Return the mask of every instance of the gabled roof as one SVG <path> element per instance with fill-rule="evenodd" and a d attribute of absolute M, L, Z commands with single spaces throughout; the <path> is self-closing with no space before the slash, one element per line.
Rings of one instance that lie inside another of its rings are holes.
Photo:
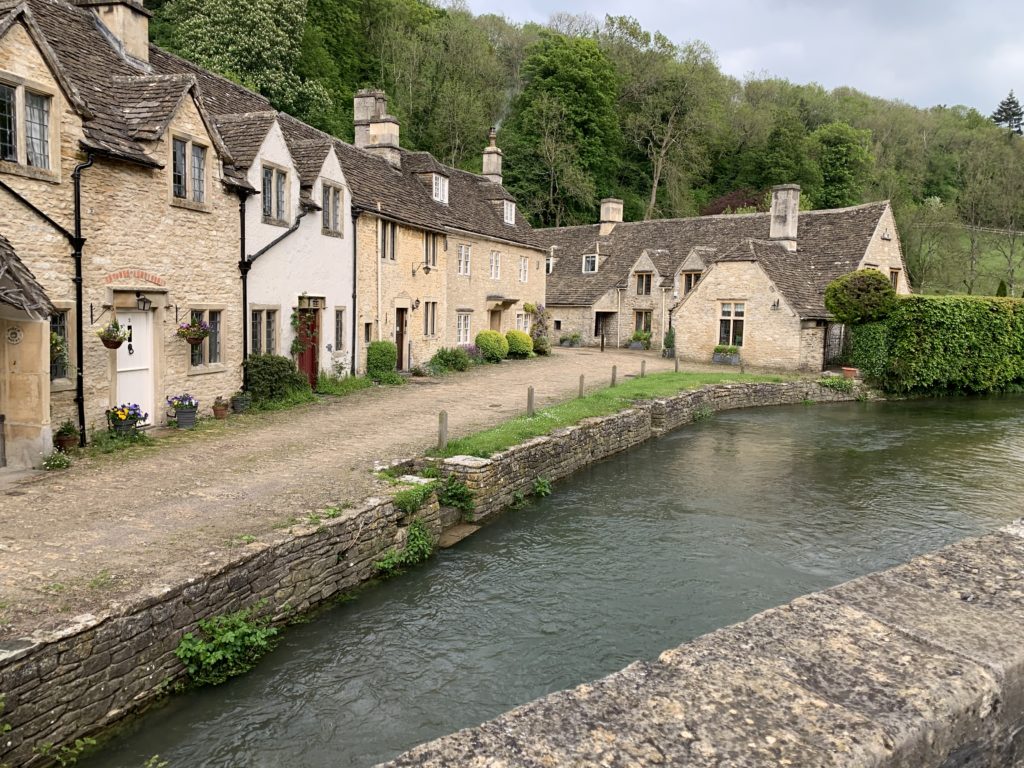
<path fill-rule="evenodd" d="M 286 133 L 286 141 L 297 169 L 302 186 L 311 186 L 320 175 L 327 157 L 332 148 L 332 143 L 328 138 L 302 139 L 289 138 Z"/>
<path fill-rule="evenodd" d="M 889 202 L 885 201 L 847 208 L 803 212 L 799 213 L 798 250 L 794 255 L 767 240 L 770 226 L 769 213 L 726 215 L 620 223 L 606 237 L 600 237 L 600 224 L 534 231 L 536 236 L 553 250 L 557 260 L 548 278 L 547 303 L 557 305 L 590 306 L 609 290 L 621 284 L 643 250 L 647 250 L 661 275 L 673 275 L 684 263 L 692 265 L 695 248 L 706 265 L 724 259 L 756 261 L 762 265 L 797 310 L 809 316 L 825 316 L 822 302 L 825 285 L 837 276 L 856 269 Z M 598 252 L 602 255 L 598 273 L 582 273 L 582 255 Z"/>
<path fill-rule="evenodd" d="M 217 115 L 215 119 L 216 128 L 231 154 L 232 161 L 236 169 L 249 169 L 273 124 L 277 118 L 276 110 L 267 111 Z"/>
<path fill-rule="evenodd" d="M 50 300 L 31 272 L 21 261 L 16 254 L 13 247 L 7 239 L 0 234 L 0 302 L 25 312 L 35 320 L 45 320 L 56 311 Z"/>

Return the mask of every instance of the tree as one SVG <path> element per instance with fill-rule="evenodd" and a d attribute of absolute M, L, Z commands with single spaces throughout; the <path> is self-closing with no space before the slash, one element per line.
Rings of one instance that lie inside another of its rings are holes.
<path fill-rule="evenodd" d="M 955 207 L 947 204 L 937 197 L 926 198 L 920 205 L 908 206 L 898 214 L 898 223 L 910 282 L 918 292 L 925 293 L 943 285 L 948 273 L 953 267 L 957 252 L 949 245 L 956 242 L 957 236 L 961 231 Z"/>
<path fill-rule="evenodd" d="M 821 174 L 820 186 L 810 191 L 816 208 L 833 208 L 861 204 L 864 187 L 873 164 L 873 160 L 869 150 L 871 135 L 870 131 L 856 129 L 844 122 L 835 122 L 819 128 L 810 135 L 811 154 L 818 164 Z"/>
<path fill-rule="evenodd" d="M 1005 280 L 1000 280 L 996 291 L 994 296 L 1001 297 L 1005 297 L 1008 295 L 1008 291 L 1007 286 Z"/>
<path fill-rule="evenodd" d="M 1022 125 L 1024 125 L 1024 110 L 1011 88 L 1007 97 L 1002 100 L 994 112 L 991 116 L 992 121 L 998 125 L 1002 125 L 1007 127 L 1009 131 L 1018 134 L 1022 134 Z"/>

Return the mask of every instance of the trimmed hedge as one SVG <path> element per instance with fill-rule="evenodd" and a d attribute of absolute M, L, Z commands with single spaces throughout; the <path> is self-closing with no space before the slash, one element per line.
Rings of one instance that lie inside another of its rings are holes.
<path fill-rule="evenodd" d="M 509 330 L 506 334 L 506 340 L 508 344 L 508 357 L 521 359 L 530 357 L 533 353 L 534 342 L 527 333 L 517 330 Z"/>
<path fill-rule="evenodd" d="M 277 355 L 260 354 L 248 357 L 245 363 L 248 381 L 248 390 L 254 402 L 261 403 L 284 398 L 296 391 L 309 392 L 310 386 L 306 376 L 298 371 L 295 362 L 290 358 Z"/>
<path fill-rule="evenodd" d="M 491 330 L 486 330 L 479 333 L 475 339 L 475 345 L 479 350 L 483 357 L 488 362 L 499 362 L 503 360 L 508 356 L 509 348 L 509 344 L 505 337 L 500 332 Z"/>
<path fill-rule="evenodd" d="M 846 274 L 834 280 L 827 286 L 824 299 L 825 306 L 839 322 L 849 324 L 866 323 L 884 319 L 893 308 L 897 295 L 889 279 L 877 269 L 863 269 Z"/>
<path fill-rule="evenodd" d="M 1024 299 L 959 296 L 901 296 L 883 324 L 855 326 L 852 330 L 854 364 L 889 391 L 900 393 L 979 393 L 1003 390 L 1024 383 Z"/>
<path fill-rule="evenodd" d="M 464 348 L 442 348 L 437 351 L 430 360 L 428 365 L 431 369 L 441 373 L 452 371 L 462 372 L 467 370 L 472 366 L 472 361 L 468 353 Z"/>
<path fill-rule="evenodd" d="M 377 382 L 384 381 L 388 382 L 393 379 L 397 368 L 397 345 L 390 341 L 374 341 L 369 344 L 367 350 L 367 376 Z"/>

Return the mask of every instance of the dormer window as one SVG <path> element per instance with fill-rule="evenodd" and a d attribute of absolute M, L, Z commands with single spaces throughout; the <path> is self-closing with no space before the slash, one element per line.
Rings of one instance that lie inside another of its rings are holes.
<path fill-rule="evenodd" d="M 506 200 L 504 203 L 504 223 L 508 225 L 515 225 L 516 218 L 516 206 L 515 202 Z"/>
<path fill-rule="evenodd" d="M 287 204 L 287 174 L 284 170 L 266 165 L 262 166 L 262 186 L 261 190 L 263 223 L 280 224 L 285 223 L 288 215 Z"/>
<path fill-rule="evenodd" d="M 176 204 L 185 201 L 200 204 L 205 204 L 206 147 L 186 138 L 174 137 L 172 141 L 172 194 Z"/>
<path fill-rule="evenodd" d="M 585 273 L 595 273 L 598 271 L 597 256 L 596 254 L 586 254 L 583 258 L 583 266 L 582 271 Z"/>
<path fill-rule="evenodd" d="M 341 212 L 343 193 L 341 189 L 324 183 L 322 187 L 322 234 L 342 235 L 342 221 Z"/>
<path fill-rule="evenodd" d="M 51 136 L 51 96 L 33 91 L 21 85 L 16 86 L 0 82 L 0 160 L 43 170 L 51 169 L 51 149 L 53 136 Z"/>
<path fill-rule="evenodd" d="M 436 173 L 432 175 L 433 182 L 432 191 L 432 196 L 435 201 L 445 204 L 448 204 L 449 197 L 448 193 L 449 189 L 449 179 L 442 175 Z"/>

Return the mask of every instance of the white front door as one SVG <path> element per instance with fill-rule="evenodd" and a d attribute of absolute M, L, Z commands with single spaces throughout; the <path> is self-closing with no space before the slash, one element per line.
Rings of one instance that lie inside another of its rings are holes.
<path fill-rule="evenodd" d="M 119 313 L 118 322 L 129 328 L 129 338 L 117 351 L 117 404 L 136 403 L 148 416 L 145 423 L 155 423 L 156 419 L 153 379 L 153 346 L 152 313 L 137 311 Z"/>

